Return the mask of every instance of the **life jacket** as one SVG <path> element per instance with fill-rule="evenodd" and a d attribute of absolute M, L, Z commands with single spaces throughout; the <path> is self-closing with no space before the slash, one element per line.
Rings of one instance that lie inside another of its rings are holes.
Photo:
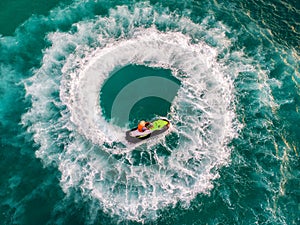
<path fill-rule="evenodd" d="M 139 123 L 138 126 L 138 130 L 139 132 L 143 132 L 144 130 L 143 129 L 145 126 Z"/>

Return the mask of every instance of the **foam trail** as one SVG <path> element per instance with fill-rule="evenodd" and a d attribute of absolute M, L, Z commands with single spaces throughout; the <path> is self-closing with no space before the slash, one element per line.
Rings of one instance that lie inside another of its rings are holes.
<path fill-rule="evenodd" d="M 218 54 L 224 53 L 225 49 L 230 47 L 230 41 L 223 35 L 227 28 L 223 25 L 209 30 L 205 21 L 199 25 L 187 19 L 175 18 L 167 14 L 157 14 L 152 7 L 137 4 L 132 12 L 126 7 L 120 7 L 110 12 L 110 16 L 76 24 L 78 30 L 75 34 L 55 32 L 49 35 L 49 40 L 54 44 L 45 51 L 42 67 L 29 79 L 25 82 L 27 94 L 32 96 L 32 107 L 22 120 L 34 134 L 34 139 L 41 146 L 36 155 L 42 159 L 45 164 L 56 163 L 62 174 L 61 185 L 66 193 L 80 189 L 82 196 L 99 202 L 103 210 L 120 218 L 138 221 L 153 220 L 157 217 L 157 211 L 180 201 L 187 204 L 199 193 L 206 193 L 213 187 L 212 180 L 218 177 L 216 169 L 228 163 L 230 149 L 227 145 L 237 134 L 237 124 L 235 119 L 233 79 L 240 70 L 239 65 L 230 67 L 226 66 L 226 56 L 223 61 L 217 59 Z M 173 123 L 172 133 L 178 136 L 178 144 L 174 148 L 168 145 L 166 138 L 158 140 L 151 145 L 144 144 L 138 147 L 128 147 L 124 139 L 124 129 L 109 123 L 103 118 L 99 102 L 99 93 L 103 84 L 115 69 L 129 64 L 135 64 L 170 69 L 175 77 L 181 81 L 181 87 L 173 102 L 169 118 Z M 149 155 L 152 150 L 151 158 L 156 162 L 146 166 L 142 163 L 133 166 L 134 154 Z M 164 31 L 158 30 L 159 25 L 177 27 L 176 31 Z M 171 153 L 168 157 L 157 154 L 160 145 Z M 211 47 L 205 41 L 211 37 L 215 38 L 216 47 Z M 127 21 L 126 26 L 115 22 L 116 17 Z M 155 16 L 154 20 L 144 20 L 150 12 Z M 120 35 L 115 36 L 109 33 L 113 30 L 121 30 Z M 117 153 L 122 155 L 122 159 L 117 160 L 112 156 Z M 89 46 L 86 36 L 94 40 L 93 45 Z M 205 30 L 209 37 L 202 35 Z M 58 109 L 59 115 L 53 113 Z M 146 28 L 147 23 L 153 24 Z"/>

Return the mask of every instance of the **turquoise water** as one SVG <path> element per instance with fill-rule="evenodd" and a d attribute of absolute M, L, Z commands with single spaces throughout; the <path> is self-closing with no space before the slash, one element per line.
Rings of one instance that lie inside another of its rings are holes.
<path fill-rule="evenodd" d="M 171 96 L 170 102 L 160 97 L 154 96 L 152 95 L 138 100 L 130 110 L 129 120 L 127 120 L 123 123 L 116 121 L 114 123 L 120 126 L 125 125 L 127 122 L 130 126 L 130 128 L 136 127 L 139 121 L 143 119 L 144 120 L 149 121 L 156 117 L 163 116 L 161 117 L 166 117 L 169 111 L 170 111 L 171 103 L 174 99 L 180 86 L 180 82 L 172 75 L 171 70 L 168 70 L 160 68 L 153 68 L 140 65 L 128 65 L 112 73 L 111 77 L 109 78 L 101 88 L 100 95 L 100 100 L 99 104 L 103 112 L 103 117 L 108 121 L 117 118 L 112 118 L 112 107 L 113 103 L 112 99 L 115 99 L 122 89 L 132 82 L 142 78 L 149 77 L 158 77 L 167 79 L 174 82 L 179 86 L 175 89 L 167 90 Z M 152 89 L 157 86 L 160 89 L 165 89 L 163 83 L 154 81 L 147 83 L 144 86 L 140 84 L 133 90 L 140 95 L 147 88 Z M 126 102 L 126 99 L 121 100 Z"/>
<path fill-rule="evenodd" d="M 0 163 L 0 218 L 1 224 L 204 224 L 300 224 L 300 172 L 299 167 L 300 125 L 300 76 L 299 72 L 300 8 L 298 1 L 101 1 L 2 1 L 0 12 L 0 119 L 1 144 Z M 167 117 L 173 124 L 168 134 L 139 145 L 130 145 L 125 140 L 125 131 L 134 126 L 141 119 L 149 120 L 159 116 Z"/>

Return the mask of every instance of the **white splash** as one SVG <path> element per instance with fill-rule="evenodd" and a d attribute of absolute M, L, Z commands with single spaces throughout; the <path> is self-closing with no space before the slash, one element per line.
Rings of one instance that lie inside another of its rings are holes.
<path fill-rule="evenodd" d="M 216 58 L 219 53 L 230 47 L 230 42 L 225 36 L 226 27 L 222 25 L 213 29 L 208 29 L 205 24 L 195 24 L 187 19 L 178 19 L 166 14 L 158 14 L 149 6 L 138 6 L 132 11 L 123 6 L 112 10 L 109 17 L 76 24 L 78 30 L 75 34 L 55 32 L 48 36 L 53 45 L 45 51 L 42 66 L 33 77 L 25 81 L 26 91 L 32 98 L 32 107 L 23 117 L 23 121 L 34 134 L 34 140 L 41 146 L 36 154 L 45 164 L 56 163 L 62 174 L 61 183 L 63 190 L 67 193 L 73 190 L 81 190 L 82 198 L 91 198 L 99 203 L 104 211 L 124 219 L 139 221 L 152 220 L 157 217 L 157 211 L 180 201 L 187 204 L 199 193 L 206 193 L 213 187 L 212 180 L 218 177 L 217 168 L 225 165 L 229 162 L 230 149 L 227 145 L 237 134 L 234 107 L 234 88 L 232 82 L 240 68 L 227 66 Z M 179 137 L 177 145 L 171 150 L 165 139 L 143 146 L 140 154 L 153 150 L 156 163 L 150 166 L 140 165 L 134 166 L 112 157 L 112 153 L 122 153 L 127 160 L 132 160 L 134 147 L 126 147 L 124 136 L 125 130 L 107 122 L 101 114 L 99 93 L 103 84 L 109 77 L 114 69 L 128 65 L 135 64 L 171 69 L 174 76 L 181 81 L 181 87 L 172 105 L 169 117 L 173 125 L 172 132 Z M 176 31 L 160 31 L 155 27 L 160 24 L 177 26 Z M 159 144 L 171 152 L 170 156 L 161 156 L 155 153 Z M 216 46 L 211 48 L 204 40 L 214 37 Z M 127 21 L 126 26 L 116 22 L 120 17 Z M 112 31 L 117 31 L 121 34 L 114 36 Z M 94 40 L 94 44 L 89 44 L 88 38 Z M 150 12 L 154 19 L 146 17 Z M 198 41 L 191 44 L 191 38 Z M 146 28 L 149 23 L 153 25 Z"/>

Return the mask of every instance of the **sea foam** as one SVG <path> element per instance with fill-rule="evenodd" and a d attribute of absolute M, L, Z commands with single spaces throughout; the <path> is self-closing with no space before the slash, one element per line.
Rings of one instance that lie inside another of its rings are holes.
<path fill-rule="evenodd" d="M 22 122 L 28 126 L 30 131 L 34 133 L 34 140 L 40 147 L 36 154 L 46 165 L 55 163 L 61 172 L 61 186 L 66 193 L 76 192 L 84 199 L 99 203 L 103 211 L 123 219 L 142 221 L 156 219 L 158 211 L 168 206 L 174 206 L 179 202 L 187 205 L 200 193 L 208 193 L 213 186 L 212 180 L 218 178 L 218 168 L 228 164 L 231 149 L 227 145 L 237 135 L 239 126 L 235 117 L 235 101 L 233 80 L 241 70 L 249 69 L 238 64 L 229 66 L 227 60 L 231 43 L 224 33 L 229 29 L 220 23 L 216 23 L 213 29 L 208 28 L 208 17 L 200 24 L 196 24 L 188 19 L 175 17 L 164 13 L 157 13 L 152 7 L 137 4 L 132 11 L 124 6 L 111 11 L 108 16 L 74 24 L 76 33 L 55 32 L 47 35 L 52 46 L 45 50 L 41 68 L 35 71 L 35 75 L 25 81 L 26 92 L 32 101 L 32 108 L 22 117 Z M 171 132 L 179 138 L 176 146 L 170 147 L 167 140 L 167 136 L 152 143 L 146 143 L 139 147 L 129 146 L 124 139 L 125 127 L 119 127 L 105 120 L 100 107 L 100 91 L 102 86 L 116 68 L 123 67 L 131 64 L 170 69 L 172 74 L 182 83 L 171 106 L 171 111 L 168 116 L 173 125 Z M 146 154 L 151 150 L 155 162 L 150 165 L 125 163 L 135 160 L 133 153 Z M 157 155 L 158 146 L 162 146 L 171 154 L 167 156 Z M 113 154 L 121 154 L 123 159 L 116 159 Z M 217 58 L 222 53 L 223 59 Z"/>

